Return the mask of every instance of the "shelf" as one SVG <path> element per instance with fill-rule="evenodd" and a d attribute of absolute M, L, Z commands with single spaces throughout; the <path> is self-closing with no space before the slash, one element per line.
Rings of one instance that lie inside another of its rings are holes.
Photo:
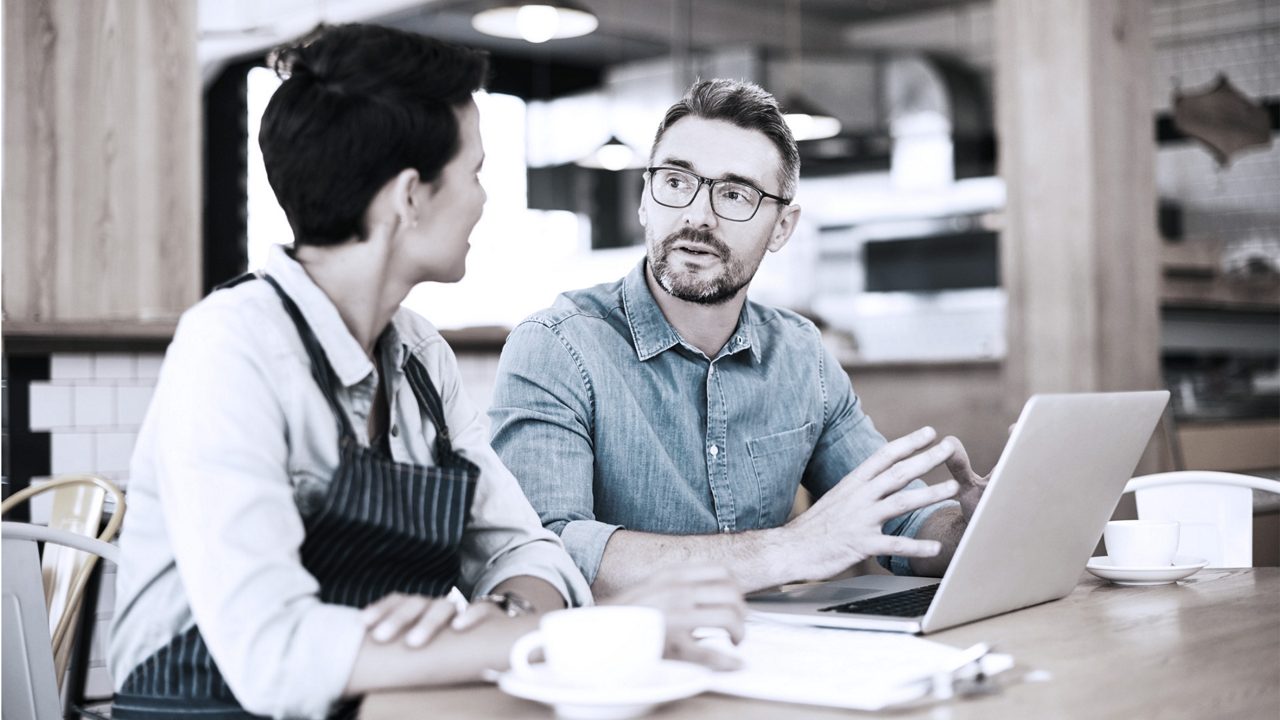
<path fill-rule="evenodd" d="M 146 322 L 140 321 L 58 321 L 54 322 L 6 321 L 2 325 L 4 353 L 14 355 L 36 355 L 60 352 L 143 351 L 162 351 L 169 343 L 176 328 L 176 320 Z"/>

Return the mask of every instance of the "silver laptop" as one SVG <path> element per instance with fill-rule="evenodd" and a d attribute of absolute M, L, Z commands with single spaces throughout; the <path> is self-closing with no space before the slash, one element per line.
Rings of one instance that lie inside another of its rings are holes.
<path fill-rule="evenodd" d="M 917 633 L 927 633 L 1064 597 L 1074 588 L 1146 446 L 1168 400 L 1168 391 L 1038 395 L 1027 401 L 943 579 L 868 575 L 749 596 L 749 609 L 756 618 L 809 625 Z"/>

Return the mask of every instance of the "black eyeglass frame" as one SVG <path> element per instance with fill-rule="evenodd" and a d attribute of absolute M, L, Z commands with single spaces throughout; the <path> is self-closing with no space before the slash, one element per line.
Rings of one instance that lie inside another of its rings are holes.
<path fill-rule="evenodd" d="M 712 210 L 718 218 L 732 222 L 750 222 L 758 212 L 765 198 L 772 199 L 782 205 L 789 205 L 792 199 L 769 193 L 749 183 L 738 180 L 720 179 L 711 179 L 703 177 L 685 168 L 666 166 L 654 166 L 645 168 L 649 180 L 650 194 L 653 200 L 662 206 L 677 209 L 688 207 L 692 204 L 703 186 L 707 186 Z M 741 220 L 727 217 L 720 214 L 715 205 L 713 192 L 715 184 L 730 183 L 750 187 L 761 195 L 751 215 Z M 658 199 L 654 190 L 652 180 L 654 172 L 660 170 L 666 170 L 684 173 L 697 179 L 699 184 L 687 202 L 681 205 L 674 205 L 666 203 Z"/>

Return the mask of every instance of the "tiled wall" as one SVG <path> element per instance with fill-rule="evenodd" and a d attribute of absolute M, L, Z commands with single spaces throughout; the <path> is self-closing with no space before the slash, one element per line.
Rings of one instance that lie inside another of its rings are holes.
<path fill-rule="evenodd" d="M 29 427 L 34 432 L 50 432 L 50 471 L 53 476 L 85 472 L 103 476 L 127 490 L 129 464 L 136 437 L 152 395 L 162 358 L 159 353 L 85 353 L 81 354 L 55 354 L 50 357 L 49 380 L 31 382 Z M 112 695 L 112 683 L 106 669 L 106 637 L 114 606 L 114 566 L 105 564 L 103 572 L 85 690 L 86 698 L 106 698 Z M 48 523 L 50 508 L 48 499 L 37 496 L 30 505 L 32 522 Z M 49 478 L 32 478 L 32 486 L 45 482 Z"/>

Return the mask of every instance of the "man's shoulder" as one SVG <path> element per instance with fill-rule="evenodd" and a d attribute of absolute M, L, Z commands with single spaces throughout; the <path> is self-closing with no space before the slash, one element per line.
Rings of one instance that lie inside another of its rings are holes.
<path fill-rule="evenodd" d="M 821 343 L 821 334 L 814 322 L 800 313 L 787 309 L 763 304 L 748 300 L 747 319 L 761 334 L 787 342 L 806 342 Z"/>
<path fill-rule="evenodd" d="M 563 329 L 567 326 L 585 326 L 589 328 L 607 320 L 622 309 L 622 279 L 585 288 L 563 292 L 558 296 L 551 307 L 533 313 L 524 319 L 521 324 L 532 324 L 541 325 L 551 329 Z"/>

